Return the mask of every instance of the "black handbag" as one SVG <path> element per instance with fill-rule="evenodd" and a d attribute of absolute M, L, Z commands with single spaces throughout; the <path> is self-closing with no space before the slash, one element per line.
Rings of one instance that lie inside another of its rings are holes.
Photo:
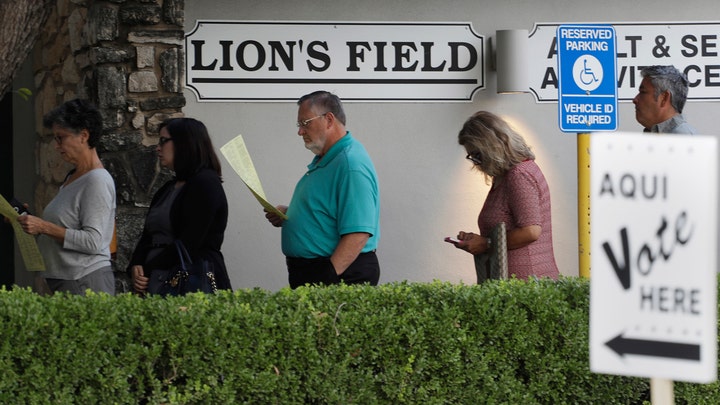
<path fill-rule="evenodd" d="M 178 296 L 193 292 L 213 293 L 217 292 L 217 286 L 212 265 L 209 261 L 203 259 L 198 262 L 193 262 L 183 244 L 179 239 L 174 242 L 178 254 L 179 264 L 172 269 L 166 270 L 156 269 L 151 271 L 147 293 L 165 296 Z"/>

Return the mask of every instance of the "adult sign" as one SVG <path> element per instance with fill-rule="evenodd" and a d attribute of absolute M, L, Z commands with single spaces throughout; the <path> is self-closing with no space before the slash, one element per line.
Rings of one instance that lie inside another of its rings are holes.
<path fill-rule="evenodd" d="M 716 137 L 615 133 L 591 135 L 591 252 L 590 364 L 592 372 L 705 383 L 715 381 L 717 376 L 717 194 L 718 153 Z"/>
<path fill-rule="evenodd" d="M 476 34 L 469 23 L 302 22 L 197 21 L 193 30 L 186 35 L 186 86 L 195 92 L 199 101 L 294 101 L 304 94 L 320 89 L 332 90 L 346 101 L 471 101 L 474 92 L 485 87 L 484 66 L 484 37 Z"/>
<path fill-rule="evenodd" d="M 617 88 L 615 58 L 616 53 L 615 42 L 615 33 L 612 26 L 573 25 L 561 25 L 557 29 L 559 83 L 558 97 L 559 127 L 563 132 L 613 131 L 617 129 Z"/>
<path fill-rule="evenodd" d="M 658 65 L 673 65 L 686 74 L 689 80 L 688 101 L 720 101 L 720 22 L 689 22 L 685 21 L 649 22 L 615 22 L 607 21 L 599 24 L 612 26 L 616 33 L 618 96 L 619 102 L 630 102 L 637 94 L 641 79 L 640 70 L 643 66 Z M 530 78 L 529 89 L 539 103 L 558 101 L 558 65 L 556 60 L 558 49 L 556 35 L 559 23 L 536 23 L 529 35 L 527 62 Z"/>

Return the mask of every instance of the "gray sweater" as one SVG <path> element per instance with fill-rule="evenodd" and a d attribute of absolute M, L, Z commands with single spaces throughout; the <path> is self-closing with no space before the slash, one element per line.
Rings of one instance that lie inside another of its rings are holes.
<path fill-rule="evenodd" d="M 44 277 L 67 280 L 77 280 L 97 270 L 111 265 L 109 246 L 113 235 L 116 206 L 116 196 L 114 182 L 110 174 L 104 169 L 94 169 L 80 177 L 68 185 L 62 186 L 55 197 L 44 210 L 43 219 L 66 228 L 64 244 L 46 235 L 40 235 L 37 241 L 46 266 Z"/>
<path fill-rule="evenodd" d="M 697 133 L 696 129 L 689 124 L 684 118 L 681 114 L 677 114 L 665 121 L 655 125 L 651 128 L 645 132 L 661 133 L 684 134 L 695 134 Z"/>

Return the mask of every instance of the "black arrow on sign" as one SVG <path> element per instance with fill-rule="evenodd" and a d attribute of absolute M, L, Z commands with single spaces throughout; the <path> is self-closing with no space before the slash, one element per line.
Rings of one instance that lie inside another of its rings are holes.
<path fill-rule="evenodd" d="M 625 338 L 620 334 L 605 344 L 622 357 L 627 354 L 669 358 L 689 360 L 700 361 L 700 345 L 669 342 Z"/>

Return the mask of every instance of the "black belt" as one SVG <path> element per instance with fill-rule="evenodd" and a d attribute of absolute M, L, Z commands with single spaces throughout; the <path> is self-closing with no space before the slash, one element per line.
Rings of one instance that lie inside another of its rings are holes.
<path fill-rule="evenodd" d="M 287 261 L 290 263 L 295 263 L 299 264 L 303 263 L 308 264 L 316 262 L 322 262 L 326 261 L 330 259 L 330 257 L 322 257 L 308 258 L 296 257 L 286 256 Z M 359 256 L 370 254 L 374 254 L 376 251 L 375 249 L 370 251 L 360 253 Z"/>

